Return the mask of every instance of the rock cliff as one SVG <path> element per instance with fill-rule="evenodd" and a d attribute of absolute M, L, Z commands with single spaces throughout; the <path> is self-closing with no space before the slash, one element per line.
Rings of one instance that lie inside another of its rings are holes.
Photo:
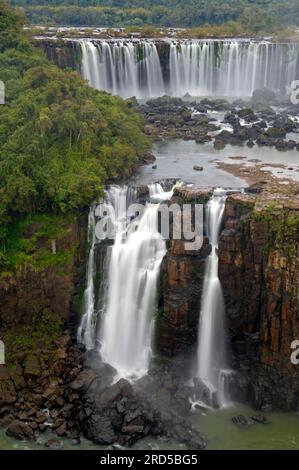
<path fill-rule="evenodd" d="M 224 229 L 220 235 L 219 256 L 220 278 L 223 286 L 235 368 L 239 373 L 240 392 L 243 399 L 247 399 L 260 408 L 272 406 L 277 409 L 293 409 L 298 406 L 299 390 L 299 368 L 291 363 L 291 342 L 299 338 L 299 202 L 298 194 L 276 196 L 274 191 L 263 191 L 258 195 L 232 195 L 228 198 L 224 218 Z"/>
<path fill-rule="evenodd" d="M 266 184 L 256 185 L 244 193 L 235 193 L 228 195 L 219 244 L 219 275 L 223 288 L 232 357 L 231 366 L 236 371 L 233 391 L 234 398 L 251 403 L 258 408 L 269 408 L 287 410 L 296 408 L 299 404 L 299 367 L 291 364 L 291 343 L 299 337 L 299 204 L 298 189 L 296 185 L 285 186 L 268 182 Z M 162 299 L 158 333 L 160 350 L 163 354 L 174 356 L 192 350 L 196 343 L 205 260 L 210 251 L 207 239 L 199 252 L 187 252 L 182 241 L 171 240 L 162 268 Z M 174 200 L 180 204 L 189 199 L 205 202 L 208 192 L 192 192 L 184 190 L 178 190 Z"/>

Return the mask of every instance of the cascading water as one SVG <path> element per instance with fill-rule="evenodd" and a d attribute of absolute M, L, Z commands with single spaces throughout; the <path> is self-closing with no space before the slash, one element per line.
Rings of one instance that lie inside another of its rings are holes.
<path fill-rule="evenodd" d="M 110 43 L 103 41 L 98 42 L 86 41 L 81 41 L 82 59 L 82 73 L 92 86 L 100 90 L 104 90 L 113 94 L 117 94 L 125 98 L 136 96 L 137 98 L 161 96 L 165 93 L 162 72 L 156 45 L 151 42 L 142 42 L 137 44 L 122 41 Z"/>
<path fill-rule="evenodd" d="M 158 214 L 159 204 L 148 203 L 139 221 L 131 221 L 125 217 L 126 204 L 121 202 L 122 193 L 120 189 L 117 195 L 115 192 L 115 204 L 123 208 L 117 211 L 115 219 L 116 238 L 111 253 L 108 280 L 107 304 L 100 332 L 101 353 L 103 361 L 112 365 L 118 372 L 119 376 L 135 378 L 142 376 L 147 372 L 151 355 L 151 349 L 157 282 L 161 262 L 166 252 L 165 242 L 158 231 Z M 151 186 L 151 193 L 156 194 L 155 186 Z"/>
<path fill-rule="evenodd" d="M 173 96 L 183 96 L 187 93 L 193 96 L 250 96 L 255 89 L 260 88 L 279 89 L 285 92 L 287 87 L 296 79 L 299 68 L 299 43 L 278 43 L 229 40 L 223 41 L 211 40 L 161 41 L 144 41 L 116 40 L 111 42 L 95 40 L 82 40 L 80 44 L 82 53 L 82 74 L 90 83 L 94 87 L 127 98 L 133 96 L 144 98 L 161 96 L 166 93 Z"/>
<path fill-rule="evenodd" d="M 206 264 L 200 315 L 198 338 L 197 361 L 196 377 L 199 383 L 196 398 L 210 405 L 223 406 L 228 402 L 228 395 L 227 384 L 232 372 L 228 369 L 225 331 L 224 302 L 221 285 L 218 275 L 218 242 L 222 218 L 225 206 L 226 195 L 224 191 L 217 189 L 214 193 L 207 206 L 207 232 L 211 246 L 211 252 L 206 261 Z"/>
<path fill-rule="evenodd" d="M 94 313 L 94 305 L 95 301 L 94 288 L 94 280 L 95 262 L 94 258 L 95 252 L 95 243 L 96 239 L 95 232 L 95 223 L 94 206 L 92 206 L 89 213 L 88 226 L 88 234 L 90 246 L 87 267 L 87 286 L 84 293 L 84 313 L 78 330 L 77 337 L 78 341 L 85 344 L 87 349 L 92 349 L 95 344 L 95 326 L 94 322 L 95 318 Z"/>
<path fill-rule="evenodd" d="M 107 263 L 108 268 L 105 274 L 107 288 L 100 318 L 96 313 L 94 303 L 94 265 L 95 239 L 93 238 L 89 255 L 88 270 L 88 283 L 85 295 L 85 312 L 78 333 L 78 339 L 86 345 L 88 349 L 95 347 L 99 349 L 103 361 L 111 365 L 117 370 L 118 376 L 132 379 L 139 378 L 147 372 L 152 354 L 151 348 L 154 319 L 157 283 L 161 263 L 166 251 L 166 244 L 158 230 L 158 218 L 159 202 L 171 196 L 172 192 L 164 192 L 160 184 L 154 184 L 149 186 L 150 199 L 139 218 L 135 217 L 135 207 L 131 205 L 137 203 L 136 193 L 132 188 L 113 186 L 108 190 L 106 200 L 102 208 L 105 214 L 109 214 L 114 230 L 114 244 L 107 247 Z M 90 214 L 90 227 L 95 228 L 93 210 Z M 133 214 L 128 211 L 133 207 Z"/>

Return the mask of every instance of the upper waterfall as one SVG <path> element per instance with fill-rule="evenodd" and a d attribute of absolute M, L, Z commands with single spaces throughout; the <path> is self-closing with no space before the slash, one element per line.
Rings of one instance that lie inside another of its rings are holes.
<path fill-rule="evenodd" d="M 191 40 L 177 41 L 168 39 L 164 41 L 144 40 L 132 41 L 123 39 L 110 41 L 98 40 L 81 40 L 82 62 L 82 74 L 90 83 L 93 87 L 127 98 L 133 96 L 140 98 L 147 98 L 160 96 L 166 94 L 173 96 L 181 97 L 188 93 L 192 96 L 250 96 L 255 89 L 265 87 L 271 89 L 279 89 L 285 92 L 295 78 L 299 67 L 299 43 L 273 43 L 265 41 L 211 40 Z"/>

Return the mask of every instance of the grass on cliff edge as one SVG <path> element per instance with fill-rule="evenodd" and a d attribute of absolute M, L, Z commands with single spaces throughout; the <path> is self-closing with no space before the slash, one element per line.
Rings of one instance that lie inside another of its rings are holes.
<path fill-rule="evenodd" d="M 56 343 L 62 334 L 62 328 L 63 322 L 60 315 L 50 310 L 44 310 L 43 312 L 34 316 L 33 317 L 30 325 L 21 325 L 17 327 L 6 328 L 1 335 L 6 347 L 6 362 L 9 367 L 13 367 L 15 363 L 18 364 L 21 358 L 26 356 L 31 353 L 40 357 L 46 359 L 58 348 Z"/>
<path fill-rule="evenodd" d="M 8 240 L 5 252 L 5 264 L 1 276 L 6 276 L 11 272 L 27 264 L 31 264 L 36 270 L 41 271 L 51 266 L 55 266 L 63 275 L 63 268 L 67 266 L 72 260 L 76 246 L 71 246 L 68 248 L 61 248 L 59 242 L 63 240 L 67 236 L 70 229 L 70 225 L 75 222 L 75 215 L 70 213 L 68 214 L 40 214 L 26 217 L 10 225 L 8 229 Z M 52 242 L 56 241 L 56 255 L 52 250 Z"/>

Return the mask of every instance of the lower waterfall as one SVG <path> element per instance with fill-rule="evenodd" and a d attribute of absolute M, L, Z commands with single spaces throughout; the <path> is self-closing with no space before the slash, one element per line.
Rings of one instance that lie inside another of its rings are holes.
<path fill-rule="evenodd" d="M 228 396 L 227 385 L 232 372 L 228 368 L 225 328 L 224 303 L 221 284 L 218 275 L 218 242 L 222 219 L 225 207 L 226 194 L 223 190 L 217 189 L 214 193 L 207 206 L 207 233 L 211 246 L 211 252 L 206 261 L 206 264 L 200 315 L 198 338 L 197 361 L 196 379 L 197 383 L 196 398 L 212 406 L 223 406 L 228 403 Z"/>
<path fill-rule="evenodd" d="M 84 313 L 77 334 L 77 338 L 79 342 L 84 343 L 87 349 L 91 349 L 94 347 L 95 335 L 95 327 L 94 304 L 95 300 L 94 291 L 94 272 L 95 268 L 94 264 L 95 244 L 96 237 L 95 234 L 95 222 L 94 205 L 90 209 L 88 221 L 88 231 L 89 253 L 87 267 L 87 286 L 85 290 L 83 299 Z"/>
<path fill-rule="evenodd" d="M 147 372 L 152 354 L 152 343 L 157 285 L 161 262 L 166 252 L 166 244 L 158 230 L 158 216 L 159 202 L 171 196 L 170 192 L 164 192 L 160 184 L 154 184 L 149 187 L 150 201 L 146 205 L 142 214 L 139 219 L 132 219 L 128 213 L 128 207 L 137 202 L 135 191 L 128 187 L 113 186 L 108 190 L 105 205 L 105 210 L 111 217 L 115 236 L 113 245 L 107 246 L 107 272 L 103 274 L 106 278 L 106 290 L 104 304 L 100 316 L 95 307 L 94 282 L 94 271 L 95 267 L 94 254 L 94 239 L 90 250 L 88 268 L 88 283 L 85 293 L 85 312 L 78 333 L 78 339 L 86 345 L 87 349 L 95 347 L 99 350 L 102 360 L 115 368 L 118 376 L 133 379 L 139 378 Z M 92 216 L 90 215 L 90 224 L 92 227 Z"/>

